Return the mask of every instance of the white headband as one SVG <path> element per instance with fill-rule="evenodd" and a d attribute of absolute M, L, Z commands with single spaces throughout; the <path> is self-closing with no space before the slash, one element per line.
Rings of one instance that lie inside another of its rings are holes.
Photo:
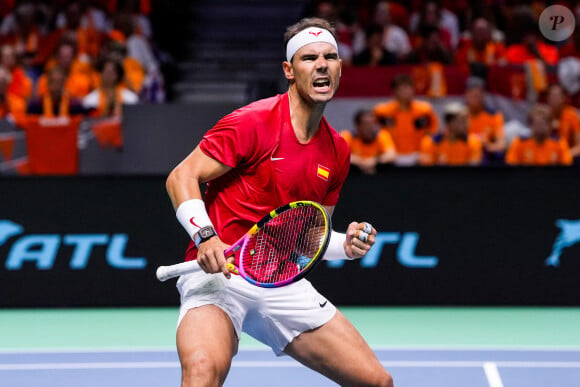
<path fill-rule="evenodd" d="M 338 51 L 338 47 L 336 41 L 333 36 L 328 30 L 320 28 L 314 27 L 310 27 L 301 31 L 292 37 L 288 42 L 286 50 L 286 57 L 288 62 L 290 62 L 292 58 L 299 49 L 308 44 L 319 42 L 324 42 L 333 45 Z"/>

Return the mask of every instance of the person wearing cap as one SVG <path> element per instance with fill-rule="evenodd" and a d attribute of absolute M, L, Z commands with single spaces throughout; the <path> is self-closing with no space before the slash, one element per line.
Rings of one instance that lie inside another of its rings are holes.
<path fill-rule="evenodd" d="M 288 355 L 341 385 L 376 386 L 393 387 L 393 381 L 364 339 L 340 311 L 305 279 L 280 288 L 259 288 L 230 273 L 226 265 L 236 259 L 224 256 L 224 251 L 269 211 L 289 202 L 306 199 L 319 202 L 331 215 L 348 172 L 350 155 L 348 145 L 323 117 L 325 107 L 337 90 L 341 73 L 341 62 L 333 29 L 325 19 L 307 18 L 287 28 L 285 36 L 286 55 L 282 68 L 289 85 L 286 93 L 254 102 L 227 115 L 205 134 L 198 146 L 168 175 L 166 186 L 179 222 L 191 238 L 185 260 L 196 259 L 203 271 L 181 276 L 176 283 L 181 299 L 177 332 L 177 347 L 182 369 L 182 386 L 218 386 L 224 383 L 243 331 L 272 348 L 276 355 Z M 377 231 L 371 225 L 363 238 L 359 232 L 366 226 L 363 222 L 353 221 L 344 233 L 332 232 L 324 259 L 362 259 L 374 243 Z M 200 184 L 207 182 L 207 190 L 202 200 Z"/>
<path fill-rule="evenodd" d="M 391 88 L 394 94 L 394 99 L 384 103 L 378 103 L 372 111 L 382 127 L 388 130 L 393 139 L 397 153 L 395 164 L 399 166 L 410 166 L 418 164 L 421 140 L 426 135 L 438 133 L 438 118 L 430 102 L 414 99 L 414 86 L 412 78 L 406 74 L 397 74 L 391 82 Z"/>
<path fill-rule="evenodd" d="M 551 119 L 549 107 L 541 104 L 536 104 L 531 109 L 528 115 L 528 123 L 532 133 L 531 137 L 517 137 L 511 142 L 506 155 L 506 163 L 510 165 L 543 166 L 566 165 L 571 165 L 573 160 L 567 144 L 565 140 L 561 138 L 551 136 Z"/>
<path fill-rule="evenodd" d="M 468 134 L 467 127 L 467 109 L 462 103 L 456 102 L 447 104 L 444 111 L 445 130 L 443 134 L 434 136 L 425 136 L 422 141 L 421 146 L 420 164 L 427 166 L 435 165 L 458 166 L 470 165 L 473 166 L 480 165 L 482 161 L 483 149 L 481 140 L 475 135 Z"/>
<path fill-rule="evenodd" d="M 468 133 L 479 137 L 483 143 L 485 151 L 490 159 L 499 154 L 502 158 L 506 147 L 506 143 L 504 131 L 504 118 L 502 112 L 491 108 L 485 102 L 485 83 L 483 79 L 476 77 L 469 77 L 466 83 L 465 99 L 468 111 Z"/>

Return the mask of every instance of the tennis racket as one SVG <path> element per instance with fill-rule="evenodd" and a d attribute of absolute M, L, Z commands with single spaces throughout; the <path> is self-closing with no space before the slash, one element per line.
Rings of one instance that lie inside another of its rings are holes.
<path fill-rule="evenodd" d="M 311 201 L 297 201 L 285 205 L 272 211 L 255 224 L 246 234 L 224 252 L 226 258 L 236 254 L 238 265 L 228 264 L 228 268 L 231 273 L 239 275 L 252 284 L 261 287 L 271 288 L 284 286 L 296 281 L 305 276 L 324 255 L 329 243 L 331 231 L 331 220 L 326 210 L 318 203 Z M 169 266 L 160 266 L 156 271 L 157 278 L 161 281 L 197 271 L 201 269 L 197 261 L 193 260 Z"/>

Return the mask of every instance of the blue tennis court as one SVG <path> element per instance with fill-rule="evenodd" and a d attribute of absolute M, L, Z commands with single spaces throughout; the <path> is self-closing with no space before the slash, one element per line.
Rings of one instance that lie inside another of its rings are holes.
<path fill-rule="evenodd" d="M 340 307 L 374 349 L 378 357 L 393 376 L 397 387 L 580 387 L 580 308 L 423 308 L 400 307 L 378 308 Z M 142 308 L 82 309 L 0 309 L 0 386 L 5 387 L 85 387 L 180 386 L 180 369 L 175 346 L 176 308 Z M 239 353 L 234 359 L 226 386 L 270 386 L 281 387 L 332 386 L 337 385 L 288 357 L 276 357 L 267 347 L 243 334 Z"/>
<path fill-rule="evenodd" d="M 394 377 L 396 386 L 429 386 L 442 387 L 459 386 L 482 387 L 544 387 L 548 386 L 569 387 L 580 387 L 580 349 L 559 350 L 539 349 L 465 349 L 458 350 L 431 349 L 382 348 L 376 350 L 378 357 Z M 0 353 L 0 385 L 7 387 L 52 386 L 56 387 L 129 386 L 179 386 L 180 369 L 175 350 L 118 350 L 7 351 Z M 235 358 L 226 386 L 334 386 L 335 384 L 287 357 L 276 358 L 268 349 L 242 349 Z M 255 379 L 257 372 L 262 373 L 259 380 Z"/>

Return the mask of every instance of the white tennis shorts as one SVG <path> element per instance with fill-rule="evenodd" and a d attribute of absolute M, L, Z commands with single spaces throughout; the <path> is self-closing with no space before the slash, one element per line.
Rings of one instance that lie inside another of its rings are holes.
<path fill-rule="evenodd" d="M 306 279 L 302 279 L 295 283 L 279 288 L 262 288 L 252 285 L 237 275 L 232 275 L 229 281 L 222 273 L 210 274 L 201 271 L 179 277 L 176 287 L 181 295 L 181 304 L 178 322 L 178 326 L 189 309 L 209 304 L 218 306 L 227 313 L 233 323 L 238 339 L 242 331 L 271 347 L 276 355 L 281 356 L 285 347 L 297 336 L 303 332 L 322 326 L 330 320 L 336 313 L 336 307 L 319 293 Z"/>

